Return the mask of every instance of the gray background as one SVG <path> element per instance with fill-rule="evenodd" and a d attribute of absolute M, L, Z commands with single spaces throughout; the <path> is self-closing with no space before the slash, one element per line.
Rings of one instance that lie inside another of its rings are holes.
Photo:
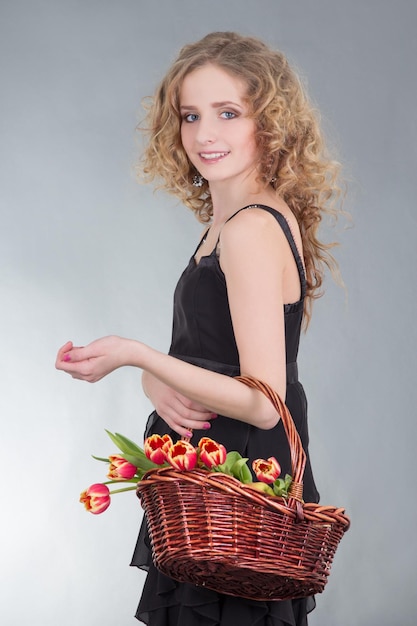
<path fill-rule="evenodd" d="M 0 9 L 1 114 L 0 209 L 1 334 L 0 393 L 2 479 L 0 621 L 7 626 L 131 625 L 143 577 L 128 566 L 142 512 L 133 494 L 118 496 L 105 516 L 88 516 L 77 502 L 81 489 L 104 478 L 103 469 L 89 454 L 106 455 L 114 451 L 104 427 L 140 440 L 149 406 L 141 391 L 138 372 L 126 369 L 93 386 L 79 383 L 54 370 L 55 350 L 69 338 L 80 344 L 110 332 L 138 338 L 164 351 L 169 346 L 172 289 L 195 244 L 201 226 L 172 199 L 135 183 L 131 168 L 138 150 L 133 129 L 140 117 L 140 99 L 150 93 L 180 46 L 213 30 L 232 29 L 260 37 L 284 51 L 308 79 L 310 92 L 322 111 L 325 126 L 345 165 L 351 191 L 346 206 L 353 216 L 353 228 L 337 230 L 342 246 L 337 252 L 348 294 L 328 281 L 327 296 L 316 304 L 312 324 L 302 344 L 299 369 L 309 397 L 312 457 L 323 503 L 346 505 L 353 526 L 340 545 L 328 586 L 310 620 L 313 626 L 415 625 L 416 553 L 415 453 L 416 431 L 416 74 L 416 3 L 412 0 L 289 1 L 101 0 L 1 0 Z"/>

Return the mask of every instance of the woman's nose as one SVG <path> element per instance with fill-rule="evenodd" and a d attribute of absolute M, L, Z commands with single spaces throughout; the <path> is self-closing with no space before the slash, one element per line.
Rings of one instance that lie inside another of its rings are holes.
<path fill-rule="evenodd" d="M 212 143 L 216 140 L 216 134 L 215 127 L 214 123 L 206 118 L 207 119 L 200 119 L 196 135 L 196 139 L 200 144 L 204 145 Z"/>

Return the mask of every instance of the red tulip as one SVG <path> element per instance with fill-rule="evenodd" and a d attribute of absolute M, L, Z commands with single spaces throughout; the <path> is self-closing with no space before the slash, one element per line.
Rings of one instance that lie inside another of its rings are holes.
<path fill-rule="evenodd" d="M 267 483 L 273 483 L 279 476 L 281 472 L 281 468 L 278 462 L 273 456 L 267 459 L 269 460 L 260 459 L 254 460 L 252 466 L 254 471 L 257 479 L 262 482 Z"/>
<path fill-rule="evenodd" d="M 207 437 L 203 437 L 200 441 L 198 445 L 199 449 L 199 453 L 200 459 L 204 465 L 210 469 L 215 466 L 223 464 L 226 460 L 226 454 L 227 456 L 226 448 L 222 445 Z"/>
<path fill-rule="evenodd" d="M 110 506 L 110 493 L 108 487 L 103 484 L 93 484 L 85 491 L 80 494 L 80 502 L 84 504 L 86 510 L 94 514 L 99 514 L 105 511 Z"/>
<path fill-rule="evenodd" d="M 109 467 L 108 477 L 113 480 L 127 480 L 132 479 L 135 475 L 137 471 L 137 467 L 131 463 L 125 460 L 122 456 L 118 455 L 114 455 L 109 457 L 110 464 Z"/>
<path fill-rule="evenodd" d="M 166 459 L 173 468 L 180 470 L 190 470 L 194 469 L 197 463 L 197 451 L 192 444 L 186 441 L 179 441 L 167 448 Z"/>
<path fill-rule="evenodd" d="M 160 465 L 164 464 L 166 460 L 166 452 L 168 448 L 173 444 L 172 440 L 170 436 L 166 434 L 162 436 L 155 434 L 146 439 L 144 443 L 144 451 L 148 459 L 157 464 Z"/>

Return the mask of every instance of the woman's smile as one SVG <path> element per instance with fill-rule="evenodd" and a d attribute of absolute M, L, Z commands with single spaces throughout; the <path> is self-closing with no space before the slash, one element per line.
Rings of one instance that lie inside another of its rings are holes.
<path fill-rule="evenodd" d="M 230 153 L 231 152 L 228 151 L 224 152 L 200 152 L 199 154 L 200 158 L 204 161 L 215 162 L 217 162 L 221 160 L 230 154 Z"/>

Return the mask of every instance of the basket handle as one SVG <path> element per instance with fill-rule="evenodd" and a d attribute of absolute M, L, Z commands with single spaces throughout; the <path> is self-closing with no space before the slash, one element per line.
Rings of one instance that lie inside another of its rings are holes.
<path fill-rule="evenodd" d="M 303 478 L 306 460 L 306 456 L 298 433 L 295 426 L 294 422 L 288 409 L 276 391 L 273 390 L 268 384 L 250 376 L 239 376 L 235 379 L 250 387 L 259 390 L 269 399 L 280 416 L 286 433 L 289 444 L 291 457 L 292 477 L 293 481 L 290 490 L 290 499 L 296 499 L 297 509 L 301 508 L 301 504 L 303 493 Z"/>

